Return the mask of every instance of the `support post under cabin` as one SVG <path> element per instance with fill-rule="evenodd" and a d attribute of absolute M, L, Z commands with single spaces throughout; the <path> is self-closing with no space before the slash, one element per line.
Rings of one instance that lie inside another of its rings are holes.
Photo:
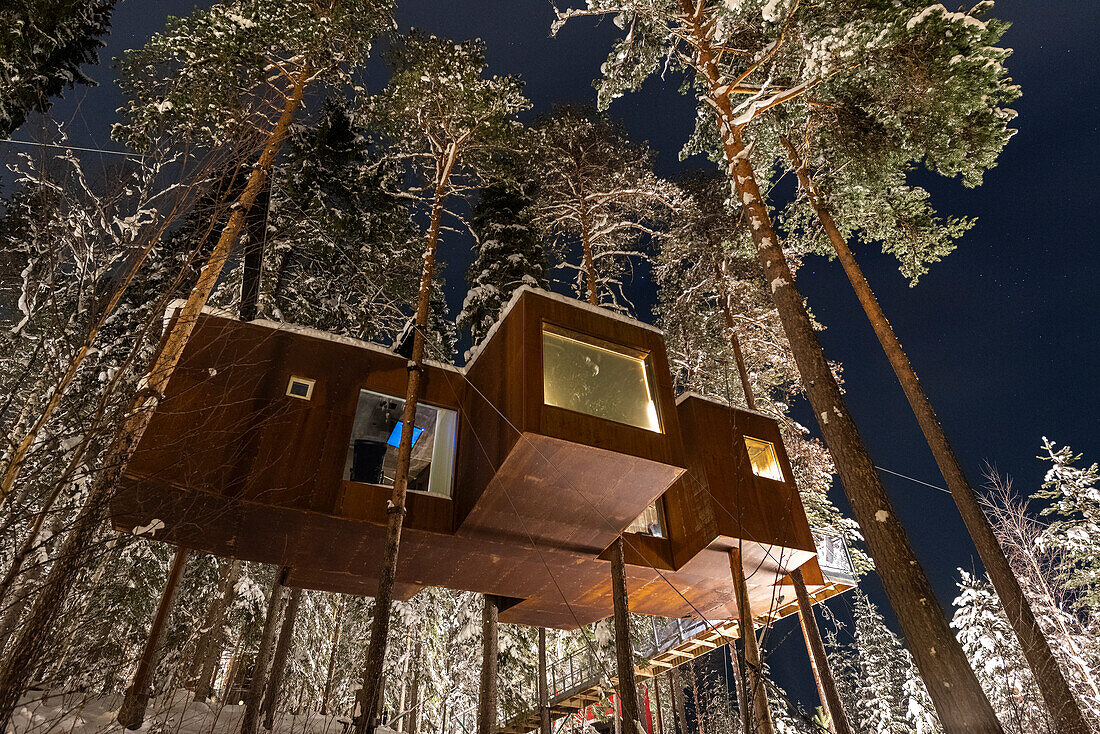
<path fill-rule="evenodd" d="M 150 696 L 150 686 L 165 638 L 168 618 L 174 605 L 179 583 L 185 567 L 189 551 L 182 547 L 177 547 L 170 569 L 139 664 L 117 715 L 117 720 L 125 729 L 138 730 L 143 724 Z"/>

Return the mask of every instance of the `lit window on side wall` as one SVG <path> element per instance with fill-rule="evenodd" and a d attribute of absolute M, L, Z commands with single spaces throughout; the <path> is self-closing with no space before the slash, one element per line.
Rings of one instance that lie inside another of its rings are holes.
<path fill-rule="evenodd" d="M 626 528 L 627 532 L 649 535 L 662 538 L 666 537 L 664 527 L 662 504 L 663 500 L 659 499 L 652 503 Z"/>
<path fill-rule="evenodd" d="M 662 429 L 658 413 L 648 355 L 643 352 L 582 335 L 544 323 L 543 328 L 543 387 L 545 404 L 660 433 Z"/>
<path fill-rule="evenodd" d="M 785 481 L 778 460 L 774 445 L 770 442 L 746 436 L 745 441 L 753 473 L 758 476 L 778 481 Z"/>
<path fill-rule="evenodd" d="M 396 471 L 398 450 L 403 427 L 404 399 L 361 389 L 345 466 L 344 479 L 351 481 L 393 487 Z M 413 431 L 413 441 L 407 489 L 450 498 L 457 431 L 457 412 L 420 403 L 417 407 Z"/>

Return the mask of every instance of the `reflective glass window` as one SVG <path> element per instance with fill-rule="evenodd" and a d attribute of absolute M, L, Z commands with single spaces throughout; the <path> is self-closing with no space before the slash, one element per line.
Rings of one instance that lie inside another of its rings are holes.
<path fill-rule="evenodd" d="M 630 532 L 644 534 L 662 538 L 666 537 L 664 527 L 662 505 L 662 500 L 658 499 L 647 507 L 638 518 L 637 517 L 625 531 Z"/>
<path fill-rule="evenodd" d="M 345 466 L 344 478 L 351 481 L 387 486 L 393 486 L 405 404 L 403 399 L 361 389 Z M 422 404 L 417 406 L 413 432 L 413 444 L 409 471 L 408 490 L 450 497 L 457 430 L 457 415 L 455 411 Z"/>
<path fill-rule="evenodd" d="M 755 475 L 779 481 L 785 481 L 777 457 L 774 445 L 770 442 L 746 436 L 745 441 L 749 456 L 752 470 Z"/>
<path fill-rule="evenodd" d="M 543 333 L 543 375 L 544 403 L 656 432 L 662 432 L 654 395 L 647 354 L 544 324 Z"/>

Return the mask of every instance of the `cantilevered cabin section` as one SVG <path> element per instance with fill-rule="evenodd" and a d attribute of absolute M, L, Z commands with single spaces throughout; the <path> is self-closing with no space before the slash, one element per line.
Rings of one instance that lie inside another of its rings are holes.
<path fill-rule="evenodd" d="M 693 395 L 674 398 L 662 334 L 652 327 L 561 296 L 521 288 L 466 370 L 430 362 L 424 366 L 424 392 L 415 427 L 412 470 L 397 578 L 399 599 L 428 585 L 493 594 L 506 599 L 500 621 L 570 629 L 612 614 L 609 562 L 600 557 L 615 538 L 624 533 L 632 611 L 669 617 L 736 618 L 728 550 L 741 548 L 754 613 L 764 613 L 793 599 L 783 576 L 814 558 L 814 545 L 775 420 Z M 203 313 L 162 402 L 128 467 L 111 512 L 117 530 L 163 525 L 154 538 L 211 553 L 290 567 L 290 585 L 371 596 L 375 591 L 408 374 L 406 358 L 376 345 L 270 322 L 243 323 L 218 312 Z M 812 592 L 832 588 L 810 568 L 806 575 Z"/>

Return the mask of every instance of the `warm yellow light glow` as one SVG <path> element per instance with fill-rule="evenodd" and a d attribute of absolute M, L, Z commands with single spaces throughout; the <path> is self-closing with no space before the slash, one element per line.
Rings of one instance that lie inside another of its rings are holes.
<path fill-rule="evenodd" d="M 543 375 L 544 403 L 656 432 L 662 432 L 658 411 L 651 386 L 646 354 L 623 348 L 552 327 L 543 326 Z"/>
<path fill-rule="evenodd" d="M 749 456 L 752 470 L 755 475 L 779 481 L 784 481 L 784 479 L 773 444 L 766 441 L 746 436 L 745 441 Z"/>

